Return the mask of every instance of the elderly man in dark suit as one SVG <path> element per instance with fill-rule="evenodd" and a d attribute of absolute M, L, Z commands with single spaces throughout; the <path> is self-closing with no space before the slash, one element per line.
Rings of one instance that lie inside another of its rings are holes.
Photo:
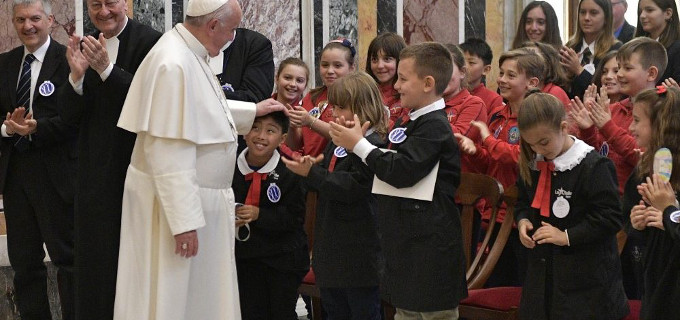
<path fill-rule="evenodd" d="M 627 22 L 624 16 L 627 10 L 628 5 L 626 0 L 611 0 L 613 19 L 613 24 L 614 34 L 617 39 L 623 43 L 630 41 L 634 36 L 635 28 Z"/>
<path fill-rule="evenodd" d="M 68 86 L 60 93 L 70 102 L 61 109 L 61 114 L 66 122 L 80 125 L 78 145 L 78 166 L 79 174 L 76 189 L 77 193 L 75 205 L 75 290 L 77 319 L 112 319 L 116 284 L 123 191 L 125 177 L 136 136 L 116 126 L 126 95 L 135 72 L 147 53 L 160 37 L 160 33 L 127 17 L 127 0 L 87 0 L 88 15 L 98 31 L 93 35 L 80 38 L 74 35 L 70 38 L 66 56 L 71 70 Z"/>
<path fill-rule="evenodd" d="M 217 70 L 218 78 L 225 94 L 228 99 L 257 103 L 270 97 L 273 91 L 274 77 L 274 70 L 273 53 L 271 41 L 263 35 L 255 31 L 243 28 L 237 28 L 234 32 L 234 38 L 223 52 L 222 70 Z"/>
<path fill-rule="evenodd" d="M 73 209 L 75 169 L 75 144 L 77 129 L 64 123 L 58 115 L 58 104 L 62 103 L 55 92 L 59 87 L 68 86 L 68 65 L 65 59 L 65 47 L 49 37 L 49 30 L 54 21 L 49 0 L 14 0 L 12 21 L 22 45 L 0 56 L 0 111 L 7 115 L 1 128 L 2 138 L 0 146 L 0 189 L 3 193 L 7 226 L 7 239 L 9 258 L 15 273 L 14 282 L 17 304 L 22 319 L 51 319 L 50 307 L 47 294 L 44 243 L 54 264 L 58 269 L 57 277 L 62 309 L 63 319 L 73 319 Z"/>

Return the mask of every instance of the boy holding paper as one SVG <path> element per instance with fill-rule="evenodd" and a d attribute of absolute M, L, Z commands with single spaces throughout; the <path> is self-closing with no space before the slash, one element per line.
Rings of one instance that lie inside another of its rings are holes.
<path fill-rule="evenodd" d="M 402 107 L 411 109 L 410 113 L 399 118 L 388 135 L 390 152 L 382 151 L 363 138 L 362 128 L 355 114 L 353 126 L 347 128 L 337 123 L 332 123 L 330 133 L 334 143 L 354 152 L 365 162 L 378 179 L 402 191 L 424 180 L 420 187 L 433 189 L 430 201 L 389 195 L 389 189 L 374 190 L 378 195 L 378 224 L 381 235 L 380 241 L 385 259 L 385 268 L 381 286 L 383 298 L 397 308 L 397 319 L 458 319 L 458 302 L 467 296 L 460 216 L 454 201 L 455 191 L 460 181 L 460 156 L 457 143 L 453 135 L 444 110 L 445 105 L 441 96 L 451 77 L 452 61 L 449 52 L 443 45 L 435 43 L 423 43 L 408 47 L 401 52 L 398 70 L 398 79 L 394 86 L 401 96 Z M 430 179 L 425 178 L 432 172 Z"/>

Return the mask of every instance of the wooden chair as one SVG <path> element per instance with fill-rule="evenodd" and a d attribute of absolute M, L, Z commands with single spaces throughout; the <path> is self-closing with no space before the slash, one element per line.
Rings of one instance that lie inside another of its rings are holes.
<path fill-rule="evenodd" d="M 517 188 L 513 186 L 504 192 L 503 199 L 506 204 L 506 213 L 495 241 L 491 247 L 487 248 L 490 235 L 495 223 L 496 210 L 492 216 L 488 230 L 476 257 L 468 271 L 468 297 L 460 302 L 459 309 L 460 317 L 472 320 L 508 320 L 517 319 L 522 287 L 500 287 L 483 289 L 484 284 L 494 268 L 511 232 L 514 220 L 514 209 L 517 197 Z M 484 261 L 480 266 L 478 260 Z"/>
<path fill-rule="evenodd" d="M 312 268 L 304 278 L 302 283 L 298 290 L 299 294 L 308 296 L 311 298 L 312 306 L 312 320 L 322 320 L 322 308 L 319 288 L 315 284 L 315 278 Z M 308 238 L 308 246 L 311 254 L 314 242 L 314 227 L 316 218 L 317 196 L 316 192 L 311 191 L 307 193 L 306 202 L 306 206 L 305 223 L 304 228 Z"/>

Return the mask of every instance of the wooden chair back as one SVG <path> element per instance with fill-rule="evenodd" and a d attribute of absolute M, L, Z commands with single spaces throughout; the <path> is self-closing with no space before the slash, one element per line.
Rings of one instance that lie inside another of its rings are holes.
<path fill-rule="evenodd" d="M 471 255 L 473 228 L 473 219 L 475 211 L 475 207 L 481 198 L 493 206 L 493 219 L 494 221 L 502 195 L 502 186 L 493 178 L 487 175 L 471 173 L 462 173 L 460 185 L 456 193 L 458 204 L 462 207 L 461 212 L 461 222 L 464 251 L 466 260 L 466 267 L 470 267 L 472 261 Z"/>

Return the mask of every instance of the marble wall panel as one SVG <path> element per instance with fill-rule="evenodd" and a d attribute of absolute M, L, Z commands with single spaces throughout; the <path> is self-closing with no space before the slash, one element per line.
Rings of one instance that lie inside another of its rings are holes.
<path fill-rule="evenodd" d="M 504 28 L 504 8 L 505 4 L 504 1 L 486 1 L 486 41 L 492 49 L 493 57 L 491 72 L 486 76 L 486 85 L 492 90 L 496 90 L 497 86 L 496 79 L 498 75 L 498 59 L 504 51 L 504 37 L 507 32 Z"/>
<path fill-rule="evenodd" d="M 166 9 L 164 0 L 134 0 L 130 1 L 133 7 L 133 16 L 136 21 L 149 26 L 158 31 L 163 32 L 165 31 L 165 15 Z"/>
<path fill-rule="evenodd" d="M 262 33 L 272 42 L 275 66 L 278 66 L 278 62 L 288 57 L 301 57 L 301 42 L 300 1 L 273 1 L 251 0 L 241 0 L 241 4 L 243 12 L 243 19 L 240 26 L 246 28 Z"/>
<path fill-rule="evenodd" d="M 465 0 L 465 7 L 464 11 L 465 15 L 465 39 L 474 37 L 482 39 L 485 39 L 486 35 L 486 24 L 485 20 L 486 6 L 486 0 Z M 464 39 L 460 39 L 460 42 L 464 41 Z"/>
<path fill-rule="evenodd" d="M 310 84 L 309 87 L 317 86 L 321 85 L 321 78 L 319 72 L 319 59 L 321 51 L 324 45 L 323 32 L 323 22 L 324 18 L 323 13 L 323 0 L 313 0 L 313 9 L 314 15 L 313 24 L 314 32 L 313 36 L 314 46 L 314 64 L 313 68 L 315 75 L 316 82 L 314 85 Z"/>
<path fill-rule="evenodd" d="M 358 24 L 358 11 L 357 0 L 335 0 L 329 2 L 329 36 L 331 40 L 341 37 L 347 38 L 354 43 L 356 43 L 358 36 L 358 32 L 357 28 Z"/>
<path fill-rule="evenodd" d="M 53 0 L 52 8 L 52 12 L 55 18 L 51 33 L 52 38 L 61 43 L 66 44 L 68 40 L 68 34 L 75 30 L 75 2 L 72 0 Z M 5 52 L 22 44 L 18 38 L 12 22 L 13 10 L 13 1 L 9 0 L 0 1 L 0 52 Z"/>
<path fill-rule="evenodd" d="M 413 44 L 428 41 L 435 41 L 445 43 L 453 43 L 457 45 L 459 36 L 459 0 L 404 0 L 403 36 L 407 44 Z"/>
<path fill-rule="evenodd" d="M 171 12 L 172 16 L 172 24 L 171 24 L 174 28 L 174 25 L 178 23 L 183 22 L 184 18 L 184 0 L 172 0 Z"/>
<path fill-rule="evenodd" d="M 396 0 L 377 0 L 377 35 L 385 32 L 397 32 L 397 5 Z"/>
<path fill-rule="evenodd" d="M 369 46 L 371 42 L 377 35 L 377 0 L 362 0 L 358 2 L 358 23 L 357 27 L 358 35 L 357 47 L 358 65 L 357 69 L 361 70 L 365 70 L 366 64 L 366 57 Z"/>

